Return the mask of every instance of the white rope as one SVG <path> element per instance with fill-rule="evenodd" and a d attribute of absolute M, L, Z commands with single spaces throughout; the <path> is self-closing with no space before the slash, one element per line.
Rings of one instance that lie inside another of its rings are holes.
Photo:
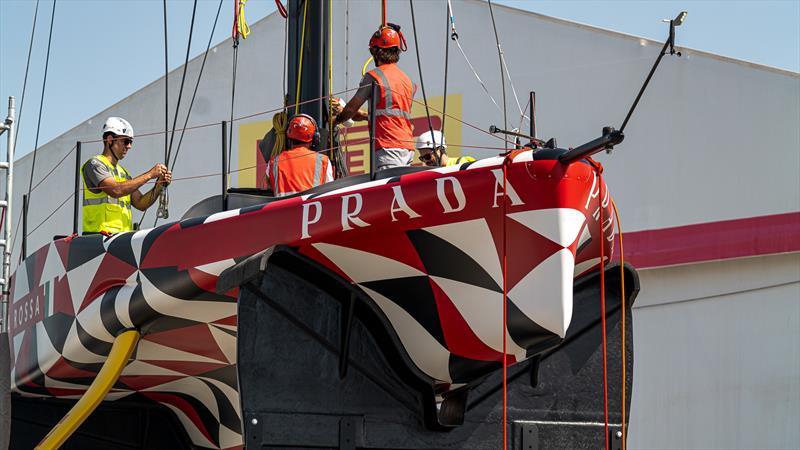
<path fill-rule="evenodd" d="M 525 114 L 518 98 L 517 93 L 506 62 L 504 55 L 501 50 L 501 58 L 504 69 L 507 77 L 511 86 L 512 90 L 520 115 L 520 122 L 523 122 L 524 118 L 530 120 L 531 119 L 527 116 Z"/>
<path fill-rule="evenodd" d="M 450 12 L 451 30 L 451 35 L 464 59 L 486 94 L 491 100 L 500 113 L 502 110 L 499 105 L 490 93 L 486 85 L 481 78 L 467 56 L 460 43 L 456 29 L 453 10 L 450 0 L 448 0 L 448 4 Z"/>

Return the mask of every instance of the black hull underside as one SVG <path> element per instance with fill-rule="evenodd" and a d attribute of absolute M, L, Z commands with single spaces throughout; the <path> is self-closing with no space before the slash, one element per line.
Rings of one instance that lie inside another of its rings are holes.
<path fill-rule="evenodd" d="M 277 252 L 264 275 L 241 289 L 239 317 L 239 375 L 246 448 L 488 449 L 502 447 L 502 370 L 494 370 L 485 378 L 451 394 L 450 415 L 459 419 L 459 406 L 463 404 L 463 425 L 441 426 L 443 412 L 437 412 L 435 392 L 398 347 L 396 339 L 364 301 L 356 302 L 344 377 L 340 378 L 341 331 L 345 328 L 349 288 L 327 279 L 328 275 L 289 252 Z M 602 448 L 604 433 L 599 271 L 575 282 L 573 319 L 564 342 L 523 363 L 510 367 L 508 373 L 508 417 L 509 449 Z M 115 402 L 104 402 L 62 448 L 86 449 L 129 448 L 168 449 L 193 448 L 179 421 L 168 409 L 142 397 L 135 396 Z M 612 448 L 618 448 L 621 413 L 621 377 L 620 268 L 614 265 L 606 270 L 609 412 Z M 68 412 L 74 401 L 13 397 L 11 449 L 31 448 Z M 625 267 L 628 312 L 626 319 L 627 390 L 625 410 L 629 411 L 633 361 L 631 305 L 638 290 L 638 278 L 634 269 Z"/>
<path fill-rule="evenodd" d="M 437 413 L 434 388 L 411 364 L 396 339 L 366 301 L 355 302 L 344 377 L 340 360 L 343 332 L 347 327 L 348 296 L 346 286 L 340 290 L 329 288 L 337 283 L 317 284 L 325 274 L 282 251 L 272 257 L 265 274 L 242 288 L 239 303 L 239 377 L 247 448 L 487 449 L 502 447 L 502 370 L 495 370 L 481 380 L 452 393 L 449 405 Z M 599 270 L 575 282 L 573 319 L 564 342 L 508 369 L 508 415 L 509 449 L 602 447 L 604 430 L 600 285 Z M 618 445 L 622 415 L 620 269 L 616 264 L 606 269 L 606 298 L 609 417 L 612 447 Z M 633 268 L 625 267 L 627 308 L 626 319 L 626 415 L 630 407 L 633 361 L 631 306 L 638 290 L 638 278 Z M 442 424 L 455 417 L 462 425 Z M 459 406 L 464 404 L 463 417 L 459 417 Z"/>

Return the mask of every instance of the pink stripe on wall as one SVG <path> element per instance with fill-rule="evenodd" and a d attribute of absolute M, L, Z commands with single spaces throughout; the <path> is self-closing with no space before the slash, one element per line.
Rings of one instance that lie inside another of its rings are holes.
<path fill-rule="evenodd" d="M 800 211 L 780 214 L 697 224 L 661 229 L 632 232 L 623 234 L 626 260 L 638 268 L 654 267 L 762 255 L 800 251 Z"/>

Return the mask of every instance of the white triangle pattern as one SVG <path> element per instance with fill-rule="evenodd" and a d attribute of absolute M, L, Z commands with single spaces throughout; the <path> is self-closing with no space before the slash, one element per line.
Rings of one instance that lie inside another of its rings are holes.
<path fill-rule="evenodd" d="M 357 283 L 363 283 L 373 281 L 426 275 L 420 271 L 412 267 L 392 259 L 383 256 L 346 247 L 324 243 L 316 243 L 312 245 L 333 262 L 352 280 Z"/>
<path fill-rule="evenodd" d="M 16 271 L 13 276 L 14 284 L 14 295 L 13 302 L 17 301 L 25 295 L 29 293 L 28 281 L 27 264 L 19 264 Z"/>
<path fill-rule="evenodd" d="M 586 219 L 585 215 L 581 212 L 575 209 L 569 208 L 552 208 L 548 209 L 532 210 L 509 214 L 508 217 L 514 220 L 563 247 L 567 247 L 574 242 Z"/>
<path fill-rule="evenodd" d="M 509 297 L 520 310 L 530 319 L 541 326 L 563 338 L 567 330 L 572 317 L 573 299 L 573 283 L 574 257 L 569 249 L 563 249 L 549 257 L 530 272 L 510 291 Z"/>
<path fill-rule="evenodd" d="M 85 296 L 106 254 L 102 253 L 91 260 L 71 270 L 67 274 L 69 287 L 74 310 L 76 313 L 84 299 Z"/>
<path fill-rule="evenodd" d="M 66 270 L 61 260 L 61 258 L 54 243 L 51 242 L 47 253 L 47 257 L 43 269 L 41 279 L 42 283 L 52 280 L 55 278 L 61 278 L 66 275 Z"/>

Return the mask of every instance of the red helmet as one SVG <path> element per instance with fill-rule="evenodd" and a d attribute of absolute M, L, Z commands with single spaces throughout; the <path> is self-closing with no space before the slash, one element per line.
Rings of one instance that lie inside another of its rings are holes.
<path fill-rule="evenodd" d="M 293 117 L 289 122 L 287 126 L 287 137 L 294 140 L 307 143 L 313 141 L 317 126 L 314 118 L 306 114 L 300 114 Z"/>
<path fill-rule="evenodd" d="M 405 51 L 407 47 L 403 34 L 399 31 L 399 27 L 382 26 L 371 36 L 369 43 L 369 47 L 389 48 L 398 47 L 403 51 Z"/>

